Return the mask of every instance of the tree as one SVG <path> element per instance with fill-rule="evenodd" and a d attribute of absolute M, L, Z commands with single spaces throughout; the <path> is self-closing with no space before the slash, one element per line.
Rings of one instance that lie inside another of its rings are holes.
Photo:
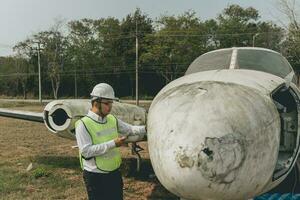
<path fill-rule="evenodd" d="M 136 62 L 136 36 L 138 39 L 138 45 L 139 43 L 138 50 L 139 61 L 141 57 L 145 52 L 145 47 L 149 41 L 145 40 L 146 35 L 153 33 L 152 19 L 150 18 L 138 8 L 137 8 L 134 13 L 128 15 L 122 20 L 121 25 L 121 33 L 123 38 L 119 44 L 119 49 L 122 54 L 122 61 L 123 69 L 131 73 L 124 74 L 121 84 L 119 84 L 123 86 L 119 89 L 122 91 L 126 90 L 128 94 L 134 95 L 135 81 L 134 83 L 135 78 L 134 73 Z M 129 87 L 123 87 L 127 85 L 128 85 L 128 81 L 130 83 Z M 140 88 L 144 87 L 142 84 Z M 140 62 L 139 65 L 140 67 Z"/>
<path fill-rule="evenodd" d="M 258 11 L 251 7 L 245 9 L 238 5 L 233 4 L 224 9 L 222 13 L 217 17 L 218 24 L 217 39 L 219 44 L 218 48 L 223 48 L 235 46 L 252 46 L 252 36 L 257 33 L 257 21 L 260 17 Z"/>
<path fill-rule="evenodd" d="M 28 87 L 27 89 L 28 81 L 29 81 L 31 77 L 32 67 L 26 58 L 22 57 L 22 55 L 18 54 L 14 57 L 15 65 L 16 80 L 21 84 L 23 97 L 25 100 L 27 97 Z"/>
<path fill-rule="evenodd" d="M 9 95 L 17 95 L 18 93 L 18 82 L 16 76 L 14 65 L 14 58 L 10 56 L 11 57 L 0 57 L 0 63 L 1 67 L 0 69 L 1 73 L 0 78 L 0 87 L 3 92 L 2 94 Z"/>
<path fill-rule="evenodd" d="M 238 5 L 228 5 L 216 19 L 201 21 L 194 11 L 190 10 L 180 15 L 164 15 L 158 18 L 155 22 L 138 8 L 134 12 L 129 14 L 121 20 L 111 17 L 96 19 L 83 19 L 70 21 L 67 25 L 67 35 L 62 31 L 63 21 L 59 19 L 49 30 L 45 30 L 33 35 L 28 39 L 20 42 L 15 46 L 18 56 L 5 60 L 5 68 L 9 69 L 15 75 L 10 77 L 10 80 L 17 80 L 16 90 L 10 91 L 17 93 L 22 90 L 22 94 L 26 97 L 26 90 L 37 91 L 37 81 L 38 51 L 41 57 L 43 94 L 52 94 L 55 99 L 60 93 L 69 96 L 75 91 L 76 96 L 88 96 L 92 87 L 100 81 L 111 83 L 120 97 L 134 95 L 135 83 L 136 50 L 136 37 L 138 41 L 138 65 L 140 82 L 139 87 L 140 93 L 153 96 L 166 84 L 184 74 L 191 62 L 203 53 L 216 49 L 237 46 L 254 46 L 268 48 L 284 52 L 293 65 L 300 67 L 299 35 L 298 22 L 295 17 L 298 12 L 292 11 L 290 15 L 292 20 L 286 40 L 283 41 L 283 29 L 273 23 L 260 20 L 259 12 L 253 7 L 245 8 Z M 7 84 L 14 84 L 13 81 L 7 81 L 0 86 L 4 91 Z M 28 76 L 23 76 L 26 71 L 30 72 Z M 43 48 L 37 50 L 38 43 Z"/>
<path fill-rule="evenodd" d="M 289 22 L 289 24 L 287 27 L 291 28 L 295 30 L 299 30 L 300 28 L 300 24 L 299 13 L 300 5 L 298 2 L 297 4 L 295 0 L 278 0 L 278 7 L 279 11 L 283 13 L 287 18 Z"/>
<path fill-rule="evenodd" d="M 18 43 L 13 49 L 18 52 L 19 57 L 17 59 L 16 65 L 19 66 L 20 57 L 27 57 L 30 63 L 30 60 L 38 66 L 37 59 L 38 61 L 38 52 L 41 56 L 40 64 L 47 70 L 42 70 L 44 77 L 48 77 L 51 83 L 53 96 L 56 100 L 58 96 L 58 91 L 60 87 L 61 75 L 61 71 L 62 71 L 66 54 L 67 40 L 63 35 L 60 29 L 64 26 L 62 21 L 57 21 L 54 25 L 50 30 L 46 31 L 42 31 L 38 33 L 31 36 L 30 38 Z M 44 85 L 43 89 L 47 91 L 47 80 L 43 80 Z M 42 49 L 39 48 L 42 47 Z"/>
<path fill-rule="evenodd" d="M 65 37 L 59 31 L 55 30 L 51 30 L 49 31 L 44 31 L 34 35 L 32 41 L 32 43 L 36 43 L 42 44 L 42 49 L 40 52 L 43 58 L 44 62 L 43 62 L 45 67 L 47 67 L 47 77 L 50 79 L 52 88 L 53 96 L 56 100 L 58 96 L 58 91 L 60 86 L 61 76 L 60 74 L 63 68 L 64 62 L 66 43 L 67 42 Z"/>
<path fill-rule="evenodd" d="M 20 82 L 22 89 L 23 98 L 25 99 L 27 98 L 28 86 L 28 82 L 32 79 L 34 71 L 33 66 L 30 62 L 30 58 L 33 54 L 33 50 L 31 46 L 30 47 L 30 43 L 29 39 L 19 43 L 13 47 L 13 49 L 16 53 L 17 54 L 13 57 L 14 61 L 14 66 L 16 75 L 15 77 L 17 82 Z"/>
<path fill-rule="evenodd" d="M 257 47 L 261 47 L 275 50 L 276 51 L 281 51 L 281 48 L 284 37 L 284 29 L 283 29 L 275 24 L 274 24 L 270 22 L 258 22 L 257 25 L 257 32 L 252 38 L 252 45 Z M 255 36 L 255 40 L 254 39 Z"/>
<path fill-rule="evenodd" d="M 295 70 L 298 75 L 298 79 L 299 79 L 300 67 L 300 25 L 299 12 L 300 6 L 299 2 L 298 5 L 295 0 L 279 0 L 278 2 L 279 6 L 279 10 L 286 16 L 288 20 L 287 33 L 285 40 L 283 43 L 282 51 L 283 53 L 287 58 Z"/>
<path fill-rule="evenodd" d="M 89 90 L 96 84 L 96 80 L 95 75 L 98 68 L 102 66 L 102 61 L 100 58 L 100 54 L 102 50 L 101 43 L 100 45 L 101 40 L 99 37 L 99 33 L 97 29 L 95 20 L 89 19 L 83 19 L 81 20 L 70 21 L 68 24 L 69 32 L 68 38 L 69 44 L 67 49 L 68 61 L 71 64 L 68 66 L 68 70 L 71 70 L 78 82 L 82 82 L 81 83 L 78 88 L 80 94 L 87 95 Z M 77 78 L 76 77 L 79 73 L 81 76 Z"/>
<path fill-rule="evenodd" d="M 155 34 L 147 35 L 147 40 L 146 51 L 141 58 L 142 64 L 149 67 L 145 67 L 145 70 L 149 70 L 153 69 L 165 79 L 165 83 L 167 83 L 182 75 L 192 61 L 197 57 L 206 51 L 206 48 L 211 45 L 207 41 L 209 36 L 207 32 L 211 30 L 205 29 L 205 24 L 201 22 L 199 18 L 196 17 L 196 12 L 190 11 L 178 16 L 161 16 L 156 23 L 157 30 L 156 30 Z M 206 23 L 212 25 L 211 21 Z"/>
<path fill-rule="evenodd" d="M 216 39 L 217 39 L 218 48 L 225 48 L 237 46 L 256 46 L 278 50 L 282 39 L 283 33 L 283 29 L 270 22 L 263 22 L 259 21 L 260 17 L 258 10 L 252 7 L 244 8 L 238 5 L 233 4 L 224 9 L 222 13 L 217 17 L 218 26 Z"/>

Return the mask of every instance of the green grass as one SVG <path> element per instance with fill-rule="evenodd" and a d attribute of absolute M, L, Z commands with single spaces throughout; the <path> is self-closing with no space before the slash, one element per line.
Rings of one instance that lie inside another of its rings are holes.
<path fill-rule="evenodd" d="M 38 163 L 33 163 L 33 169 L 27 172 L 25 169 L 20 169 L 20 166 L 15 166 L 11 163 L 5 162 L 7 163 L 0 163 L 0 199 L 66 199 L 67 197 L 65 191 L 73 187 L 79 187 L 82 193 L 84 188 L 80 177 L 79 181 L 75 181 L 75 182 L 67 177 L 73 176 L 75 177 L 81 174 L 79 170 L 74 170 L 70 173 L 65 173 L 63 169 L 58 166 L 56 166 Z"/>
<path fill-rule="evenodd" d="M 35 179 L 42 177 L 50 177 L 48 176 L 52 173 L 51 172 L 43 167 L 40 167 L 36 168 L 34 171 L 33 169 L 32 176 L 32 177 L 37 178 Z"/>
<path fill-rule="evenodd" d="M 51 168 L 62 168 L 80 170 L 79 160 L 78 157 L 64 156 L 36 156 L 33 160 L 34 163 L 45 165 Z"/>
<path fill-rule="evenodd" d="M 24 187 L 18 183 L 23 182 L 28 178 L 30 178 L 25 174 L 19 173 L 19 172 L 13 169 L 7 165 L 8 166 L 4 167 L 5 164 L 1 164 L 3 165 L 0 169 L 0 194 L 2 194 L 1 196 L 18 191 L 24 191 Z"/>

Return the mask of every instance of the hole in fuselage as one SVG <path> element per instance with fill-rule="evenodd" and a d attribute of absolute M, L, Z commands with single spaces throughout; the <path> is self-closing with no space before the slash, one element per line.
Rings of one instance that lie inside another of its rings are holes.
<path fill-rule="evenodd" d="M 298 139 L 298 117 L 299 99 L 295 92 L 290 88 L 286 88 L 285 86 L 281 86 L 276 92 L 272 94 L 272 98 L 277 108 L 278 112 L 280 116 L 281 127 L 280 138 L 280 143 L 278 157 L 275 169 L 273 176 L 273 180 L 276 180 L 287 173 L 292 166 L 291 166 L 296 158 L 296 154 L 298 151 L 299 147 L 297 139 Z"/>
<path fill-rule="evenodd" d="M 52 117 L 54 123 L 58 126 L 60 126 L 64 125 L 67 120 L 69 117 L 66 112 L 66 111 L 60 108 L 56 110 L 51 114 L 51 118 Z"/>
<path fill-rule="evenodd" d="M 212 151 L 208 148 L 206 148 L 202 150 L 206 155 L 210 157 L 213 153 L 213 151 Z"/>

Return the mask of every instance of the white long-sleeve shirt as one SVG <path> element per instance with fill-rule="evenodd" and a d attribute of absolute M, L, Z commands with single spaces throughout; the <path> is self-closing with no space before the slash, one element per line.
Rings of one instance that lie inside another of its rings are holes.
<path fill-rule="evenodd" d="M 76 138 L 79 149 L 80 152 L 83 157 L 88 159 L 87 160 L 83 159 L 83 168 L 88 171 L 98 173 L 107 173 L 98 169 L 96 165 L 95 160 L 93 157 L 105 154 L 110 149 L 115 147 L 115 143 L 114 140 L 109 141 L 104 143 L 93 145 L 92 140 L 82 121 L 80 121 L 77 126 L 75 132 L 76 130 Z M 117 120 L 118 127 L 118 131 L 120 135 L 131 136 L 142 138 L 144 137 L 146 133 L 145 126 L 134 126 L 124 122 L 122 120 L 118 119 Z M 106 123 L 106 117 L 102 117 L 95 113 L 90 110 L 87 115 L 89 117 L 96 121 L 100 122 L 101 123 Z"/>

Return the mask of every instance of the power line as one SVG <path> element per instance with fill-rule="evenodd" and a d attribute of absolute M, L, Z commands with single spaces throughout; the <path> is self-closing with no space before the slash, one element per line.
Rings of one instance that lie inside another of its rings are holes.
<path fill-rule="evenodd" d="M 132 70 L 126 70 L 113 72 L 109 72 L 97 70 L 91 71 L 82 71 L 84 70 L 78 71 L 73 70 L 71 71 L 63 71 L 58 73 L 58 75 L 69 76 L 67 75 L 72 76 L 76 74 L 77 75 L 109 75 L 124 74 L 128 74 L 132 73 L 132 75 L 135 71 L 135 69 L 130 69 Z M 36 76 L 40 74 L 38 73 L 12 73 L 8 74 L 0 74 L 0 77 L 6 77 L 23 76 Z M 141 73 L 146 73 L 144 74 L 151 73 L 157 73 L 157 70 L 165 70 L 165 68 L 157 68 L 156 66 L 152 66 L 156 68 L 152 68 L 153 71 L 149 70 L 140 70 Z M 165 73 L 174 74 L 178 73 L 181 74 L 181 72 L 163 72 Z M 43 73 L 47 75 L 51 74 L 52 73 L 47 72 L 49 73 Z M 183 66 L 187 66 L 185 65 L 180 65 Z M 179 64 L 178 66 L 180 66 Z"/>
<path fill-rule="evenodd" d="M 262 34 L 274 34 L 274 32 L 251 32 L 247 33 L 222 33 L 204 34 L 165 34 L 167 35 L 158 33 L 156 34 L 149 34 L 145 36 L 152 37 L 210 37 L 215 36 L 213 37 L 226 36 L 241 36 L 245 35 L 247 36 L 251 36 L 257 33 Z M 280 33 L 280 31 L 276 32 L 279 33 Z"/>
<path fill-rule="evenodd" d="M 267 34 L 274 33 L 274 30 L 270 30 L 269 32 L 262 32 L 257 28 L 253 28 L 254 32 L 238 33 L 222 33 L 214 32 L 216 33 L 196 34 L 202 31 L 200 30 L 202 29 L 197 30 L 191 29 L 193 30 L 162 30 L 150 33 L 145 31 L 132 32 L 128 32 L 128 34 L 108 34 L 101 36 L 103 35 L 98 36 L 95 40 L 99 40 L 104 39 L 108 40 L 113 39 L 134 39 L 136 34 L 137 34 L 139 37 L 142 33 L 144 37 L 148 36 L 163 37 L 169 36 L 170 37 L 178 37 L 187 36 L 192 37 L 201 36 L 205 37 L 214 36 L 226 36 L 233 35 L 237 36 L 244 35 L 252 35 L 258 33 L 263 34 Z M 275 31 L 275 32 L 280 33 L 284 31 L 285 30 L 277 30 L 279 31 Z M 248 28 L 248 30 L 251 29 L 252 28 Z M 173 34 L 173 33 L 177 33 L 178 34 Z"/>
<path fill-rule="evenodd" d="M 134 67 L 136 66 L 134 65 L 114 65 L 110 66 L 101 66 L 97 69 L 91 69 L 91 67 L 87 68 L 89 69 L 75 70 L 62 70 L 58 73 L 60 74 L 67 73 L 75 73 L 75 72 L 79 74 L 100 73 L 115 73 L 122 72 L 135 71 Z M 140 68 L 145 70 L 144 68 L 149 68 L 146 70 L 150 70 L 165 69 L 166 66 L 173 66 L 180 67 L 189 65 L 191 63 L 174 63 L 170 62 L 172 63 L 165 63 L 149 65 L 139 65 Z M 39 73 L 31 72 L 27 73 L 21 72 L 13 72 L 15 73 L 4 74 L 0 74 L 0 76 L 13 76 L 32 75 L 36 75 Z M 111 70 L 115 72 L 107 72 L 107 70 Z M 44 72 L 44 74 L 50 74 L 50 72 Z"/>
<path fill-rule="evenodd" d="M 0 77 L 6 77 L 21 76 L 34 76 L 39 74 L 37 73 L 12 73 L 8 74 L 0 74 Z"/>

